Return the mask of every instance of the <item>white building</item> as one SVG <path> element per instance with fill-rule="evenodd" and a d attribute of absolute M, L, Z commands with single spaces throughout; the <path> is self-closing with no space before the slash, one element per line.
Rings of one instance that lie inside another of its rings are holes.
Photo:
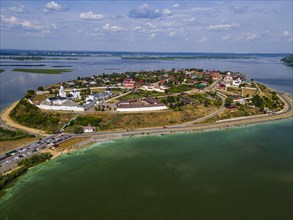
<path fill-rule="evenodd" d="M 239 77 L 237 80 L 233 80 L 232 85 L 235 86 L 239 86 L 242 82 L 242 81 Z"/>
<path fill-rule="evenodd" d="M 102 102 L 107 99 L 111 97 L 112 93 L 112 91 L 110 90 L 106 90 L 106 91 L 99 93 L 91 94 L 86 97 L 86 102 L 87 104 L 91 104 L 92 103 L 93 105 L 97 103 L 98 102 Z"/>
<path fill-rule="evenodd" d="M 93 126 L 89 125 L 85 127 L 84 126 L 84 131 L 85 133 L 89 133 L 94 132 L 95 128 Z"/>
<path fill-rule="evenodd" d="M 230 72 L 228 72 L 226 76 L 223 78 L 223 82 L 225 85 L 227 87 L 231 86 L 233 82 L 233 77 L 232 77 Z"/>
<path fill-rule="evenodd" d="M 65 97 L 66 99 L 66 93 L 63 86 L 62 85 L 60 86 L 59 95 L 61 97 Z"/>
<path fill-rule="evenodd" d="M 84 107 L 79 105 L 71 100 L 67 98 L 61 97 L 50 97 L 52 98 L 48 98 L 44 101 L 39 104 L 41 105 L 37 105 L 38 108 L 46 110 L 52 110 L 69 111 L 85 111 L 85 109 Z"/>
<path fill-rule="evenodd" d="M 77 89 L 73 89 L 70 93 L 72 95 L 72 99 L 81 99 L 81 97 L 80 93 Z"/>
<path fill-rule="evenodd" d="M 59 91 L 59 95 L 60 96 L 47 98 L 47 99 L 40 103 L 40 105 L 36 105 L 38 108 L 46 110 L 50 110 L 69 111 L 85 111 L 85 107 L 79 105 L 70 99 L 66 97 L 66 94 L 63 86 L 61 86 Z"/>
<path fill-rule="evenodd" d="M 160 92 L 164 93 L 167 88 L 168 90 L 168 87 L 163 85 L 161 86 L 147 85 L 143 85 L 145 86 L 141 86 L 139 89 L 146 91 L 153 91 Z"/>

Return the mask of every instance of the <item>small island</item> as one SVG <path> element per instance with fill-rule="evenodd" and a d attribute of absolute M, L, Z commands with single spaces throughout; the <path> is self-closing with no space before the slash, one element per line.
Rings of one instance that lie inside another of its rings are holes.
<path fill-rule="evenodd" d="M 70 72 L 73 70 L 71 69 L 37 69 L 21 68 L 16 68 L 11 71 L 19 72 L 23 72 L 39 74 L 61 74 L 65 72 Z"/>
<path fill-rule="evenodd" d="M 281 59 L 281 63 L 282 62 L 289 66 L 293 66 L 293 54 L 289 55 Z"/>

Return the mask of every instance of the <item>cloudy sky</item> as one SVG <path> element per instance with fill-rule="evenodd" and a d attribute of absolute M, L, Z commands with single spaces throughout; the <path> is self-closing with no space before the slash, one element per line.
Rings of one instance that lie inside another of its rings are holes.
<path fill-rule="evenodd" d="M 80 50 L 119 51 L 151 51 L 174 52 L 287 52 L 292 53 L 292 0 L 256 1 L 239 1 L 235 0 L 223 1 L 181 1 L 154 0 L 150 1 L 136 0 L 121 1 L 115 0 L 109 1 L 63 1 L 25 0 L 21 1 L 7 0 L 1 0 L 1 48 L 22 49 Z"/>

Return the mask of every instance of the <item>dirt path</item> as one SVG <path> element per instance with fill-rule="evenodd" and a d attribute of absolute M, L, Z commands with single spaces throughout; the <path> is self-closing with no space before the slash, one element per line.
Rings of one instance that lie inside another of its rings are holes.
<path fill-rule="evenodd" d="M 12 119 L 11 119 L 9 115 L 10 113 L 17 104 L 20 101 L 16 101 L 8 107 L 2 111 L 0 116 L 2 121 L 7 125 L 11 127 L 25 131 L 29 133 L 36 134 L 34 135 L 50 136 L 47 134 L 45 134 L 45 132 L 41 130 L 36 129 L 24 126 L 19 124 Z"/>

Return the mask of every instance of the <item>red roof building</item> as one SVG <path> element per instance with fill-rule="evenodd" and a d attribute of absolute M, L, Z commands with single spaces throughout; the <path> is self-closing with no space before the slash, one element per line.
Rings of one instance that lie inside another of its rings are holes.
<path fill-rule="evenodd" d="M 123 83 L 123 87 L 127 88 L 128 89 L 133 89 L 135 86 L 135 81 L 131 78 L 128 78 L 124 79 Z"/>

